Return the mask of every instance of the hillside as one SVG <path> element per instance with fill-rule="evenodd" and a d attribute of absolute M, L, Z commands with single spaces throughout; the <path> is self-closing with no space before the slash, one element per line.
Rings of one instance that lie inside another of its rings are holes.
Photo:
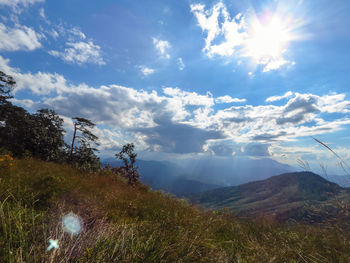
<path fill-rule="evenodd" d="M 257 181 L 237 186 L 221 188 L 206 192 L 196 195 L 191 198 L 193 202 L 198 203 L 207 208 L 218 209 L 228 208 L 239 216 L 258 217 L 263 217 L 273 219 L 279 221 L 285 221 L 291 219 L 307 222 L 321 221 L 335 219 L 340 212 L 336 203 L 338 202 L 350 200 L 350 191 L 324 179 L 323 177 L 310 172 L 299 172 L 297 173 L 288 173 L 271 177 L 265 180 Z M 315 213 L 316 209 L 319 212 Z"/>
<path fill-rule="evenodd" d="M 142 185 L 128 186 L 124 179 L 105 171 L 86 174 L 68 166 L 29 159 L 23 160 L 5 161 L 1 158 L 0 174 L 0 262 L 147 262 L 211 262 L 215 263 L 242 262 L 348 262 L 350 258 L 350 236 L 345 225 L 330 225 L 326 227 L 299 225 L 275 225 L 270 223 L 254 222 L 247 220 L 242 221 L 228 214 L 207 212 L 190 206 L 187 202 L 153 191 Z M 64 232 L 62 217 L 73 213 L 80 217 L 82 226 L 81 232 L 75 235 Z M 50 248 L 53 242 L 57 242 L 58 248 Z"/>

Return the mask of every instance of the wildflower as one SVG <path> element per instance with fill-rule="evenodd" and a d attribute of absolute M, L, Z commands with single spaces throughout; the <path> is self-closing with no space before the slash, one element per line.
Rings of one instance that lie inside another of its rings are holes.
<path fill-rule="evenodd" d="M 5 154 L 6 159 L 11 160 L 13 160 L 13 156 L 12 158 L 9 154 Z"/>

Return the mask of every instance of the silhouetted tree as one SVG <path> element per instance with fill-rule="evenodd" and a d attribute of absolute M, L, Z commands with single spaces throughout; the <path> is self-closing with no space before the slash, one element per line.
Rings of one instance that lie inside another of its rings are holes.
<path fill-rule="evenodd" d="M 7 100 L 13 97 L 11 93 L 16 83 L 12 77 L 0 71 L 0 147 L 12 152 L 13 155 L 20 157 L 27 151 L 33 156 L 46 161 L 58 161 L 63 159 L 66 154 L 64 150 L 65 146 L 63 137 L 64 135 L 64 131 L 62 127 L 63 121 L 53 110 L 43 109 L 39 110 L 36 114 L 29 114 L 26 110 L 21 107 L 13 105 L 13 104 Z"/>
<path fill-rule="evenodd" d="M 127 177 L 128 181 L 129 184 L 132 185 L 138 182 L 140 175 L 138 171 L 137 172 L 137 167 L 135 166 L 137 154 L 134 151 L 134 145 L 133 143 L 129 143 L 125 145 L 124 145 L 122 149 L 119 153 L 115 154 L 116 157 L 123 161 L 124 165 L 122 170 L 125 172 L 121 175 Z"/>
<path fill-rule="evenodd" d="M 8 75 L 1 71 L 0 72 L 0 103 L 5 103 L 9 98 L 13 98 L 13 95 L 12 97 L 11 93 L 16 83 L 13 78 L 12 76 Z"/>
<path fill-rule="evenodd" d="M 15 156 L 21 157 L 30 144 L 30 140 L 32 133 L 32 123 L 30 114 L 22 108 L 14 105 L 8 102 L 0 105 L 2 115 L 1 116 L 0 139 L 0 147 L 9 151 Z"/>
<path fill-rule="evenodd" d="M 74 117 L 73 119 L 74 125 L 74 129 L 71 147 L 70 152 L 70 159 L 72 159 L 74 148 L 75 150 L 74 146 L 76 139 L 79 139 L 79 143 L 81 144 L 85 144 L 85 146 L 91 145 L 89 144 L 91 143 L 98 144 L 97 141 L 98 141 L 98 137 L 92 133 L 89 129 L 95 128 L 95 124 L 89 120 L 84 118 L 78 117 Z M 80 135 L 77 134 L 77 131 L 80 131 Z"/>
<path fill-rule="evenodd" d="M 33 131 L 32 135 L 30 139 L 31 143 L 31 148 L 30 150 L 34 156 L 43 160 L 48 161 L 64 161 L 66 158 L 68 146 L 64 141 L 64 130 L 62 127 L 63 123 L 63 119 L 58 116 L 55 111 L 47 109 L 41 109 L 37 111 L 37 113 L 32 116 L 33 124 L 32 122 Z"/>
<path fill-rule="evenodd" d="M 74 129 L 69 159 L 70 161 L 83 170 L 94 171 L 102 167 L 101 166 L 99 158 L 96 156 L 94 151 L 97 151 L 97 149 L 90 146 L 93 144 L 98 145 L 98 137 L 91 132 L 90 129 L 94 128 L 95 124 L 89 120 L 84 118 L 77 117 L 73 118 L 74 124 Z M 77 138 L 79 147 L 76 147 L 75 145 Z"/>

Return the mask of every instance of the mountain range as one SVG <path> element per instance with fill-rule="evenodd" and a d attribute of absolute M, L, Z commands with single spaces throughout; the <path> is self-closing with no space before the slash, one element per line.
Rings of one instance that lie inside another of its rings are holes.
<path fill-rule="evenodd" d="M 214 184 L 204 183 L 198 180 L 191 179 L 191 176 L 186 176 L 185 169 L 175 164 L 168 162 L 148 161 L 142 160 L 138 160 L 137 163 L 138 169 L 141 175 L 140 179 L 142 183 L 143 183 L 149 186 L 154 190 L 161 190 L 165 192 L 170 193 L 178 197 L 182 197 L 188 195 L 206 191 L 217 188 L 222 187 L 222 185 L 218 185 Z M 111 159 L 107 159 L 102 163 L 106 164 L 107 163 L 115 167 L 122 166 L 123 162 Z"/>
<path fill-rule="evenodd" d="M 162 190 L 180 197 L 209 190 L 219 187 L 237 185 L 258 180 L 265 179 L 272 175 L 293 171 L 292 167 L 278 162 L 268 158 L 255 160 L 247 158 L 228 159 L 220 158 L 213 158 L 209 159 L 197 159 L 182 160 L 181 162 L 155 161 L 137 160 L 136 164 L 141 175 L 140 180 L 155 190 Z M 114 158 L 107 158 L 102 161 L 103 165 L 109 164 L 114 167 L 123 166 L 122 162 Z"/>
<path fill-rule="evenodd" d="M 348 208 L 344 209 L 344 205 L 350 200 L 350 189 L 341 187 L 334 183 L 328 181 L 322 177 L 311 172 L 297 172 L 293 173 L 287 173 L 271 177 L 267 179 L 248 183 L 237 186 L 219 188 L 191 196 L 190 199 L 193 203 L 199 204 L 203 207 L 207 208 L 220 210 L 226 208 L 240 217 L 261 218 L 267 218 L 275 221 L 282 222 L 289 220 L 304 221 L 310 223 L 337 220 L 341 217 L 347 218 Z"/>

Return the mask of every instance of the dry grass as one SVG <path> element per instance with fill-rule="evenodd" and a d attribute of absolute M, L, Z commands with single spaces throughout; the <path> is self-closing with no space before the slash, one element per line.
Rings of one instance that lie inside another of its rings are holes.
<path fill-rule="evenodd" d="M 95 174 L 84 174 L 67 166 L 33 160 L 14 160 L 14 166 L 0 169 L 0 258 L 5 262 L 213 262 L 217 263 L 236 262 L 350 262 L 350 237 L 347 230 L 340 227 L 331 225 L 320 227 L 301 225 L 277 225 L 238 220 L 228 214 L 215 214 L 192 207 L 186 202 L 161 193 L 152 191 L 142 185 L 130 187 L 125 180 L 106 172 Z M 78 236 L 72 236 L 62 231 L 61 217 L 71 212 L 79 215 L 84 223 L 83 230 Z M 46 251 L 50 238 L 59 240 L 60 249 L 56 250 Z"/>

